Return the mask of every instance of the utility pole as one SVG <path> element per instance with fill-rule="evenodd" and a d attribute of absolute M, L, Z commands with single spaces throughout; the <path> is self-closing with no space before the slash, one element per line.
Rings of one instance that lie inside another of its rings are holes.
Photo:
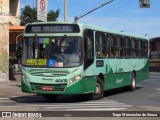
<path fill-rule="evenodd" d="M 76 15 L 74 18 L 74 22 L 77 22 L 77 20 L 83 17 L 96 10 L 100 8 L 113 1 L 114 0 L 109 0 L 109 1 L 95 8 L 84 14 L 78 17 Z"/>
<path fill-rule="evenodd" d="M 67 22 L 68 20 L 68 0 L 64 0 L 64 22 Z"/>
<path fill-rule="evenodd" d="M 32 0 L 32 5 L 34 9 L 34 0 Z"/>

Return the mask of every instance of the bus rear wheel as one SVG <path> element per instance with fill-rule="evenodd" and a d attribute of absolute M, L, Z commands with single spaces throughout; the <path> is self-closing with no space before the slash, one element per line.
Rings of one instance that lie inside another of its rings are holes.
<path fill-rule="evenodd" d="M 103 96 L 103 88 L 104 84 L 102 80 L 100 79 L 102 78 L 98 78 L 97 80 L 95 92 L 93 93 L 92 94 L 92 99 L 94 100 L 98 100 L 102 98 Z"/>
<path fill-rule="evenodd" d="M 129 91 L 134 91 L 136 88 L 136 73 L 134 71 L 132 74 L 132 81 L 129 89 L 131 90 Z"/>
<path fill-rule="evenodd" d="M 54 95 L 46 94 L 42 94 L 43 98 L 44 98 L 49 101 L 54 101 L 58 96 L 59 95 Z"/>

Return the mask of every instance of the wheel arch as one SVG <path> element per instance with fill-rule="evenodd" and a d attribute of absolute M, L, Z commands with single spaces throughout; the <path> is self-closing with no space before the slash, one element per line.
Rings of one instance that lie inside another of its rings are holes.
<path fill-rule="evenodd" d="M 135 74 L 136 77 L 136 70 L 131 71 Z"/>
<path fill-rule="evenodd" d="M 98 73 L 100 74 L 96 77 L 99 78 L 104 82 L 105 77 L 103 73 Z"/>

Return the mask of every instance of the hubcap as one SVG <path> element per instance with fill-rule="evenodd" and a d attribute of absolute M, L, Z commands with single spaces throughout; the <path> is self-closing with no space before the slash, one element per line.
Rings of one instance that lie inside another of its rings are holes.
<path fill-rule="evenodd" d="M 136 84 L 135 82 L 135 78 L 133 78 L 132 85 L 134 89 Z"/>
<path fill-rule="evenodd" d="M 96 84 L 96 89 L 95 94 L 99 94 L 101 90 L 101 86 L 97 83 Z"/>

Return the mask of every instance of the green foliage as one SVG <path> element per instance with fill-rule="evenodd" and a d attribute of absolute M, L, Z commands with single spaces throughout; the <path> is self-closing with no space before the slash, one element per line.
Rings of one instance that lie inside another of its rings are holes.
<path fill-rule="evenodd" d="M 58 9 L 55 13 L 53 10 L 50 10 L 48 13 L 47 17 L 47 21 L 57 21 L 57 19 L 59 15 L 59 11 Z"/>
<path fill-rule="evenodd" d="M 21 19 L 21 23 L 19 23 L 23 26 L 24 26 L 28 23 L 39 22 L 37 19 L 37 12 L 36 8 L 32 8 L 28 5 L 26 5 L 23 10 L 22 12 Z M 53 10 L 50 10 L 48 13 L 47 17 L 47 21 L 57 21 L 58 15 L 59 17 L 59 11 L 58 9 L 55 13 Z"/>

